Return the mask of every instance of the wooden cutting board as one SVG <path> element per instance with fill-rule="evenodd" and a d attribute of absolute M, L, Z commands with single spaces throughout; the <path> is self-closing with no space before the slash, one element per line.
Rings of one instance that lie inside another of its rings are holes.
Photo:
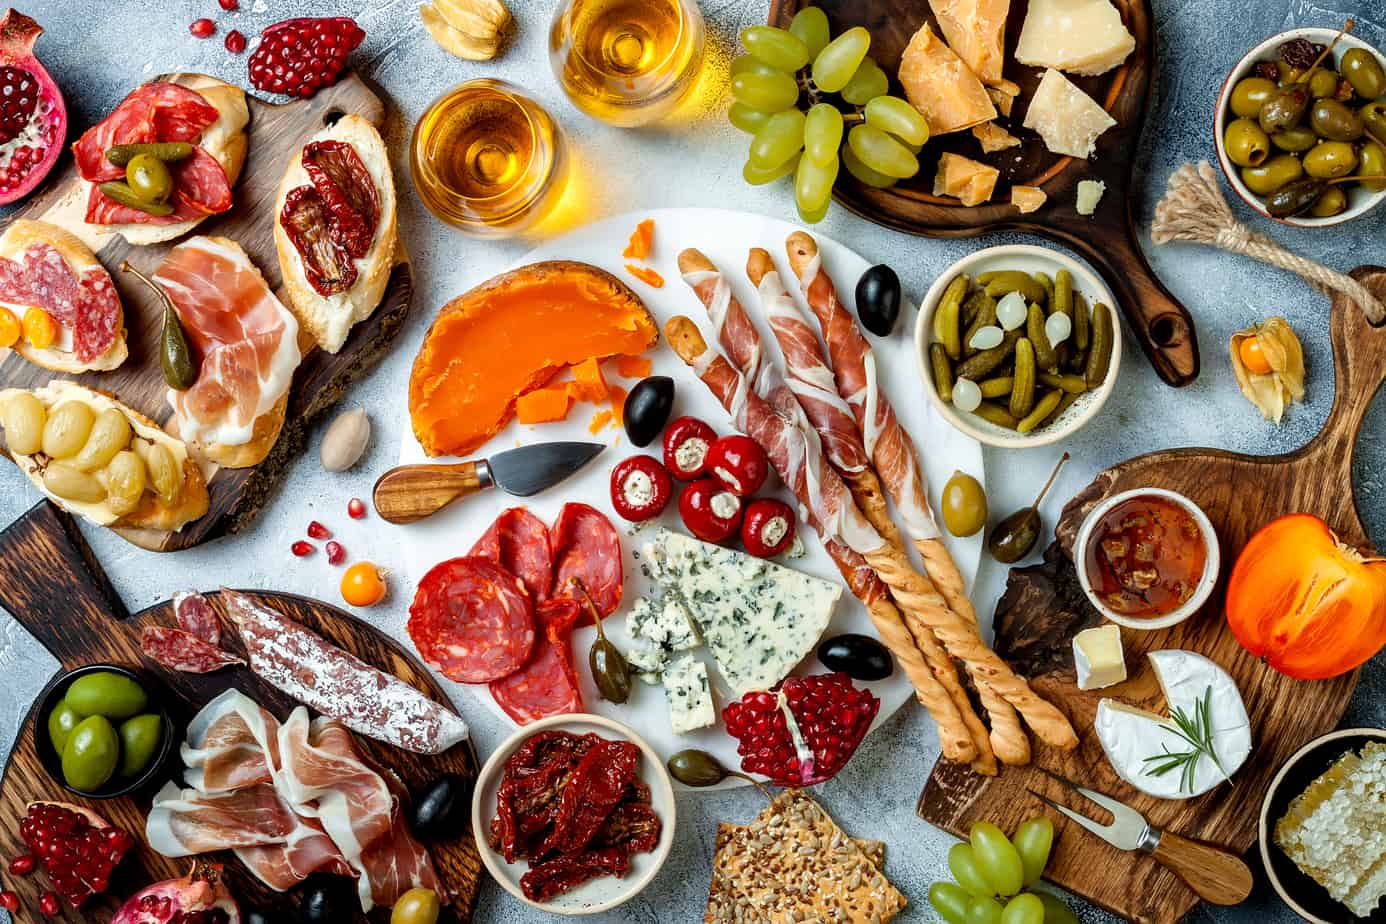
<path fill-rule="evenodd" d="M 0 604 L 60 662 L 62 672 L 98 661 L 142 669 L 158 684 L 149 697 L 168 709 L 179 737 L 196 710 L 234 685 L 282 719 L 298 704 L 242 666 L 200 676 L 166 671 L 140 653 L 139 636 L 144 625 L 177 625 L 167 601 L 130 616 L 70 517 L 52 505 L 41 504 L 29 511 L 0 535 Z M 55 800 L 86 805 L 133 835 L 139 843 L 118 867 L 107 893 L 74 912 L 64 901 L 64 918 L 74 921 L 106 921 L 126 897 L 151 882 L 187 875 L 192 860 L 164 858 L 143 843 L 144 822 L 154 792 L 182 768 L 175 751 L 167 774 L 132 795 L 104 800 L 85 800 L 66 791 L 46 771 L 36 751 L 36 734 L 46 734 L 37 699 L 24 719 L 0 783 L 0 856 L 7 859 L 27 852 L 17 830 L 30 800 Z M 367 758 L 395 772 L 413 794 L 444 773 L 457 774 L 467 781 L 455 833 L 448 839 L 429 844 L 431 856 L 459 921 L 472 920 L 482 869 L 466 814 L 478 766 L 470 740 L 437 755 L 414 754 L 362 736 L 356 736 Z M 255 596 L 371 665 L 400 677 L 437 701 L 450 702 L 427 669 L 397 643 L 368 624 L 324 602 L 289 594 L 255 591 Z M 209 857 L 223 864 L 226 882 L 245 910 L 260 909 L 272 921 L 293 921 L 298 895 L 269 891 L 228 851 Z M 46 874 L 38 873 L 26 877 L 6 876 L 6 887 L 18 891 L 28 920 L 38 918 L 38 895 L 48 887 Z M 231 625 L 216 594 L 209 595 L 225 626 Z M 369 917 L 378 924 L 389 919 L 389 909 L 375 909 Z M 228 631 L 225 647 L 241 652 L 239 641 Z M 357 919 L 365 920 L 357 905 L 351 904 Z"/>
<path fill-rule="evenodd" d="M 403 326 L 410 307 L 413 286 L 409 265 L 401 250 L 380 306 L 368 320 L 356 325 L 336 356 L 315 348 L 305 356 L 294 377 L 282 432 L 267 458 L 251 469 L 211 469 L 209 513 L 175 533 L 153 530 L 117 530 L 131 542 L 154 551 L 185 549 L 245 527 L 269 500 L 289 463 L 304 449 L 310 426 L 384 355 Z M 278 187 L 287 164 L 311 135 L 347 113 L 358 114 L 380 127 L 387 111 L 380 97 L 358 76 L 349 72 L 336 85 L 324 89 L 311 99 L 273 106 L 247 94 L 250 116 L 247 160 L 234 192 L 234 208 L 199 225 L 193 234 L 221 235 L 237 241 L 263 273 L 271 288 L 282 295 L 282 282 L 273 235 L 273 211 Z M 113 371 L 75 376 L 81 384 L 116 394 L 125 403 L 165 425 L 172 415 L 160 369 L 158 347 L 162 308 L 154 295 L 129 274 L 118 271 L 124 260 L 149 275 L 178 241 L 133 248 L 116 234 L 99 241 L 97 253 L 113 279 L 122 300 L 130 354 L 124 365 Z M 65 167 L 13 217 L 40 219 L 69 211 L 59 207 L 81 181 L 69 156 Z M 36 387 L 62 375 L 31 364 L 10 350 L 0 350 L 0 387 Z"/>
<path fill-rule="evenodd" d="M 1256 457 L 1211 449 L 1177 449 L 1136 457 L 1106 470 L 1065 506 L 1046 565 L 1012 570 L 1006 596 L 998 608 L 996 650 L 1030 676 L 1034 687 L 1070 715 L 1080 736 L 1080 747 L 1066 754 L 1035 744 L 1035 763 L 1123 800 L 1144 813 L 1151 824 L 1243 853 L 1253 848 L 1261 800 L 1273 775 L 1299 746 L 1338 725 L 1357 682 L 1356 672 L 1327 681 L 1297 681 L 1279 674 L 1246 652 L 1227 628 L 1223 613 L 1226 577 L 1247 540 L 1270 519 L 1292 512 L 1316 513 L 1348 544 L 1366 545 L 1367 538 L 1352 498 L 1352 457 L 1364 414 L 1386 377 L 1386 330 L 1373 328 L 1356 304 L 1339 295 L 1330 309 L 1336 397 L 1324 429 L 1303 448 L 1280 456 Z M 1073 632 L 1100 619 L 1074 588 L 1072 545 L 1086 512 L 1108 495 L 1143 486 L 1179 491 L 1199 505 L 1214 524 L 1222 550 L 1222 577 L 1207 607 L 1184 623 L 1164 631 L 1121 630 L 1130 680 L 1102 691 L 1077 691 L 1070 645 Z M 1143 653 L 1170 647 L 1202 652 L 1230 672 L 1240 688 L 1252 722 L 1253 752 L 1232 782 L 1191 801 L 1167 801 L 1146 797 L 1115 776 L 1092 729 L 1097 702 L 1104 697 L 1119 698 L 1164 714 L 1163 695 Z M 935 767 L 917 806 L 922 818 L 963 837 L 975 820 L 991 820 L 1010 833 L 1024 818 L 1049 813 L 1060 832 L 1047 878 L 1124 918 L 1161 924 L 1178 920 L 1196 904 L 1197 897 L 1147 855 L 1120 852 L 1044 807 L 1026 792 L 1027 786 L 1073 806 L 1075 799 L 1033 767 L 1009 768 L 989 781 L 960 766 L 940 761 Z M 1352 273 L 1379 297 L 1386 295 L 1386 268 L 1362 267 Z M 1330 388 L 1328 369 L 1309 369 L 1309 388 Z"/>
<path fill-rule="evenodd" d="M 1066 76 L 1106 108 L 1118 124 L 1099 137 L 1095 156 L 1089 162 L 1049 153 L 1035 133 L 1021 127 L 1026 108 L 1044 70 L 1017 64 L 1012 57 L 1029 5 L 1027 0 L 1012 0 L 1007 23 L 1005 76 L 1023 88 L 1011 115 L 998 121 L 1023 142 L 1022 146 L 985 155 L 969 130 L 932 138 L 922 152 L 920 174 L 886 191 L 868 187 L 842 169 L 835 187 L 835 200 L 872 222 L 913 234 L 952 238 L 973 236 L 1000 229 L 1040 234 L 1071 248 L 1095 267 L 1116 296 L 1135 337 L 1162 380 L 1173 386 L 1187 385 L 1199 375 L 1199 354 L 1192 316 L 1155 276 L 1142 252 L 1132 215 L 1132 175 L 1155 67 L 1154 17 L 1148 0 L 1113 0 L 1137 46 L 1122 66 L 1097 77 Z M 892 78 L 894 94 L 904 96 L 895 76 L 902 52 L 925 20 L 941 35 L 927 0 L 772 0 L 769 24 L 786 27 L 801 7 L 814 4 L 827 12 L 835 34 L 854 26 L 865 26 L 872 34 L 870 54 Z M 1002 175 L 992 202 L 968 209 L 954 199 L 932 195 L 938 155 L 947 150 L 997 167 Z M 1079 216 L 1074 208 L 1077 184 L 1086 178 L 1106 183 L 1106 192 L 1094 216 Z M 1049 198 L 1037 212 L 1022 216 L 1010 202 L 1011 185 L 1039 185 Z"/>

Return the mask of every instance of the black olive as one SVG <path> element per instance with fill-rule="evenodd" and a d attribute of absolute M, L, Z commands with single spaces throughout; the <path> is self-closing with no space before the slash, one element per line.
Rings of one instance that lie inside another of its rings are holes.
<path fill-rule="evenodd" d="M 430 783 L 416 801 L 411 822 L 411 830 L 420 839 L 428 841 L 459 834 L 461 829 L 455 818 L 458 807 L 465 802 L 465 782 L 459 775 L 445 774 Z"/>
<path fill-rule="evenodd" d="M 876 265 L 867 270 L 857 283 L 856 292 L 857 309 L 862 324 L 873 334 L 884 337 L 889 336 L 895 325 L 899 315 L 902 299 L 901 283 L 893 269 L 885 265 Z"/>
<path fill-rule="evenodd" d="M 626 397 L 623 412 L 624 427 L 631 442 L 638 447 L 644 447 L 658 437 L 670 415 L 674 399 L 674 381 L 666 376 L 652 376 L 644 379 L 635 386 Z"/>
<path fill-rule="evenodd" d="M 818 648 L 817 655 L 821 663 L 830 670 L 841 672 L 858 681 L 876 681 L 885 679 L 893 673 L 893 660 L 889 652 L 881 642 L 868 636 L 857 634 L 843 634 L 825 640 Z"/>
<path fill-rule="evenodd" d="M 302 895 L 298 908 L 298 915 L 303 924 L 341 924 L 342 920 L 351 918 L 352 914 L 348 907 L 339 899 L 338 889 L 325 885 L 317 885 L 308 888 Z"/>

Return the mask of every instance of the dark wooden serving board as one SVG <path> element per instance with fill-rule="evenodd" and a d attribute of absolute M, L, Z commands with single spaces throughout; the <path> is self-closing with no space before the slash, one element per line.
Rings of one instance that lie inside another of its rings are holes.
<path fill-rule="evenodd" d="M 270 498 L 289 462 L 303 450 L 311 425 L 384 355 L 404 325 L 414 290 L 409 265 L 401 250 L 381 304 L 370 318 L 356 326 L 336 356 L 315 348 L 306 355 L 295 374 L 281 435 L 266 459 L 252 469 L 211 468 L 209 513 L 175 533 L 151 530 L 117 530 L 131 542 L 154 551 L 185 549 L 245 527 Z M 336 85 L 324 89 L 311 99 L 275 106 L 247 94 L 250 113 L 248 154 L 241 176 L 235 187 L 233 209 L 202 222 L 192 234 L 222 235 L 238 241 L 263 273 L 271 288 L 282 294 L 281 277 L 273 234 L 273 210 L 279 184 L 287 164 L 310 136 L 344 114 L 355 113 L 380 126 L 387 111 L 380 97 L 357 75 L 348 73 Z M 116 394 L 123 402 L 164 424 L 172 417 L 158 360 L 161 307 L 151 292 L 119 268 L 123 260 L 150 274 L 178 241 L 132 248 L 119 235 L 110 235 L 99 245 L 98 256 L 110 272 L 122 299 L 130 354 L 124 365 L 113 371 L 75 376 L 81 384 Z M 66 164 L 44 190 L 12 217 L 49 218 L 80 180 L 68 155 Z M 9 350 L 0 350 L 0 387 L 36 387 L 65 376 L 36 366 Z"/>
<path fill-rule="evenodd" d="M 968 237 L 995 230 L 1016 230 L 1042 235 L 1073 249 L 1096 268 L 1113 291 L 1138 342 L 1163 381 L 1174 386 L 1189 385 L 1199 374 L 1199 353 L 1192 317 L 1158 280 L 1145 259 L 1135 230 L 1131 192 L 1136 149 L 1144 120 L 1155 63 L 1155 33 L 1149 0 L 1113 0 L 1137 46 L 1122 66 L 1097 77 L 1066 76 L 1106 108 L 1118 124 L 1099 137 L 1095 156 L 1089 162 L 1049 153 L 1035 133 L 1021 127 L 1028 103 L 1044 70 L 1017 64 L 1012 57 L 1028 7 L 1028 0 L 1012 0 L 1007 24 L 1005 76 L 1023 88 L 1010 116 L 997 121 L 1024 142 L 1020 147 L 985 155 L 969 130 L 933 138 L 922 151 L 920 174 L 885 191 L 863 185 L 843 169 L 835 185 L 835 200 L 870 221 L 909 233 L 938 237 Z M 907 42 L 927 19 L 941 35 L 927 0 L 772 0 L 769 23 L 786 27 L 796 12 L 810 3 L 826 10 L 835 33 L 854 26 L 866 26 L 872 34 L 871 55 L 891 77 L 895 93 L 904 95 L 894 77 Z M 932 195 L 938 153 L 954 152 L 999 168 L 1002 176 L 992 201 L 976 207 L 962 207 L 956 200 Z M 1104 181 L 1107 190 L 1094 216 L 1084 218 L 1075 211 L 1076 187 L 1084 178 Z M 1038 211 L 1024 216 L 1009 202 L 1013 184 L 1041 186 L 1049 198 Z"/>
<path fill-rule="evenodd" d="M 935 767 L 917 806 L 922 818 L 963 837 L 975 820 L 988 819 L 1010 832 L 1026 817 L 1049 813 L 1058 826 L 1057 846 L 1046 875 L 1056 883 L 1117 914 L 1136 921 L 1164 924 L 1178 920 L 1198 902 L 1196 896 L 1150 857 L 1118 851 L 1047 809 L 1025 791 L 1030 787 L 1073 805 L 1072 800 L 1035 768 L 1046 767 L 1126 801 L 1157 826 L 1245 853 L 1254 846 L 1260 803 L 1273 775 L 1301 745 L 1338 725 L 1357 682 L 1356 672 L 1327 681 L 1297 681 L 1283 676 L 1246 652 L 1227 628 L 1223 613 L 1226 577 L 1247 540 L 1269 520 L 1294 511 L 1319 515 L 1348 544 L 1368 544 L 1352 495 L 1352 457 L 1364 414 L 1386 377 L 1386 329 L 1373 328 L 1353 301 L 1337 296 L 1330 312 L 1337 396 L 1324 429 L 1300 450 L 1278 456 L 1256 457 L 1211 449 L 1177 449 L 1136 457 L 1106 470 L 1064 507 L 1046 564 L 1012 571 L 1006 595 L 998 609 L 996 648 L 1031 677 L 1034 687 L 1070 715 L 1081 738 L 1078 749 L 1064 754 L 1036 743 L 1034 767 L 1005 768 L 999 777 L 986 781 L 965 767 L 940 761 Z M 1087 511 L 1108 495 L 1140 487 L 1163 487 L 1187 495 L 1208 514 L 1220 541 L 1223 575 L 1207 607 L 1180 625 L 1160 631 L 1121 630 L 1130 679 L 1105 690 L 1077 691 L 1070 645 L 1073 632 L 1100 619 L 1076 588 L 1071 561 L 1075 536 Z M 1170 647 L 1201 652 L 1228 670 L 1238 683 L 1252 722 L 1253 752 L 1229 785 L 1188 801 L 1157 800 L 1141 794 L 1115 776 L 1092 729 L 1096 705 L 1104 697 L 1115 697 L 1164 713 L 1163 695 L 1143 653 Z M 1386 268 L 1362 267 L 1352 273 L 1379 297 L 1386 294 Z M 1310 370 L 1311 387 L 1329 388 L 1327 370 Z"/>
<path fill-rule="evenodd" d="M 138 638 L 144 625 L 177 625 L 167 601 L 130 616 L 70 517 L 50 504 L 37 505 L 0 535 L 0 604 L 58 660 L 63 671 L 99 661 L 142 669 L 159 684 L 149 695 L 168 709 L 179 735 L 195 712 L 228 687 L 238 688 L 282 719 L 298 704 L 242 666 L 202 676 L 169 672 L 141 655 Z M 26 852 L 17 829 L 30 800 L 56 800 L 86 805 L 135 836 L 140 845 L 123 860 L 105 896 L 91 900 L 79 913 L 63 903 L 66 920 L 107 921 L 124 898 L 151 882 L 187 875 L 192 860 L 164 858 L 143 844 L 144 821 L 154 792 L 182 769 L 175 750 L 167 775 L 129 796 L 87 801 L 64 790 L 46 771 L 36 751 L 36 734 L 43 734 L 46 717 L 37 715 L 37 701 L 23 721 L 0 786 L 0 856 L 11 858 Z M 426 669 L 396 641 L 337 608 L 307 597 L 273 592 L 252 592 L 259 598 L 373 666 L 394 674 L 442 703 L 450 702 Z M 437 755 L 419 755 L 357 735 L 365 755 L 396 772 L 412 793 L 445 772 L 474 782 L 479 766 L 470 740 Z M 469 824 L 464 819 L 450 838 L 429 844 L 432 859 L 459 921 L 472 920 L 482 869 Z M 273 921 L 291 921 L 298 898 L 293 892 L 274 893 L 253 877 L 229 851 L 209 857 L 224 864 L 223 876 L 244 910 L 258 907 Z M 19 892 L 26 919 L 38 918 L 38 894 L 48 886 L 44 873 L 6 878 L 6 887 Z M 388 920 L 389 909 L 375 909 L 369 917 L 378 924 Z M 224 646 L 240 652 L 240 642 L 228 631 Z M 230 627 L 216 594 L 210 594 L 214 607 Z M 470 805 L 470 786 L 462 798 Z"/>

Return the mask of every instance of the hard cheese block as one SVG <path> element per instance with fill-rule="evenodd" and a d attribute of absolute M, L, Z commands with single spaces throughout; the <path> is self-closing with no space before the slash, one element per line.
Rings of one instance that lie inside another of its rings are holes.
<path fill-rule="evenodd" d="M 812 649 L 827 626 L 843 589 L 838 585 L 757 558 L 660 528 L 645 549 L 654 579 L 687 606 L 721 674 L 737 698 L 748 691 L 769 689 L 786 676 Z"/>
<path fill-rule="evenodd" d="M 964 206 L 974 206 L 990 200 L 1000 174 L 998 169 L 950 152 L 944 152 L 940 157 L 932 194 L 938 196 L 951 196 L 959 198 Z"/>
<path fill-rule="evenodd" d="M 1047 148 L 1052 152 L 1086 159 L 1094 153 L 1096 139 L 1117 122 L 1096 102 L 1056 70 L 1051 69 L 1046 71 L 1030 103 L 1023 124 L 1039 133 Z"/>
<path fill-rule="evenodd" d="M 1119 12 L 1109 0 L 1031 0 L 1015 52 L 1015 59 L 1025 65 L 1052 68 L 1088 76 L 1101 74 L 1122 64 L 1135 48 L 1135 39 L 1124 25 Z"/>
<path fill-rule="evenodd" d="M 980 80 L 954 52 L 925 23 L 913 37 L 902 56 L 898 75 L 909 102 L 924 115 L 929 124 L 932 136 L 967 129 L 996 118 L 996 109 Z"/>
<path fill-rule="evenodd" d="M 1190 752 L 1190 743 L 1178 733 L 1172 720 L 1107 698 L 1100 701 L 1093 727 L 1115 771 L 1132 786 L 1159 799 L 1185 799 L 1207 792 L 1235 773 L 1250 753 L 1252 741 L 1248 715 L 1235 681 L 1218 665 L 1202 655 L 1182 650 L 1157 650 L 1148 655 L 1172 715 L 1178 710 L 1193 721 L 1205 707 L 1217 762 L 1205 755 L 1198 758 L 1190 781 L 1186 781 L 1179 766 L 1159 774 L 1151 772 L 1162 765 L 1164 755 Z"/>
<path fill-rule="evenodd" d="M 974 74 L 986 84 L 996 84 L 1001 80 L 1004 62 L 1003 45 L 1010 0 L 928 0 L 949 45 Z"/>

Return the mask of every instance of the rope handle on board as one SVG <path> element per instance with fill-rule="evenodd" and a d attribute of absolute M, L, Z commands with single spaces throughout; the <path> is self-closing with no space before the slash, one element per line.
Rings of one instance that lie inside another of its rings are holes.
<path fill-rule="evenodd" d="M 1356 302 L 1374 326 L 1386 321 L 1386 307 L 1361 284 L 1347 275 L 1294 253 L 1237 220 L 1221 191 L 1214 170 L 1206 160 L 1197 164 L 1185 163 L 1169 179 L 1167 193 L 1157 205 L 1152 226 L 1152 239 L 1159 246 L 1176 240 L 1210 245 L 1226 251 L 1241 254 L 1297 274 L 1318 290 L 1327 294 L 1341 293 Z"/>

